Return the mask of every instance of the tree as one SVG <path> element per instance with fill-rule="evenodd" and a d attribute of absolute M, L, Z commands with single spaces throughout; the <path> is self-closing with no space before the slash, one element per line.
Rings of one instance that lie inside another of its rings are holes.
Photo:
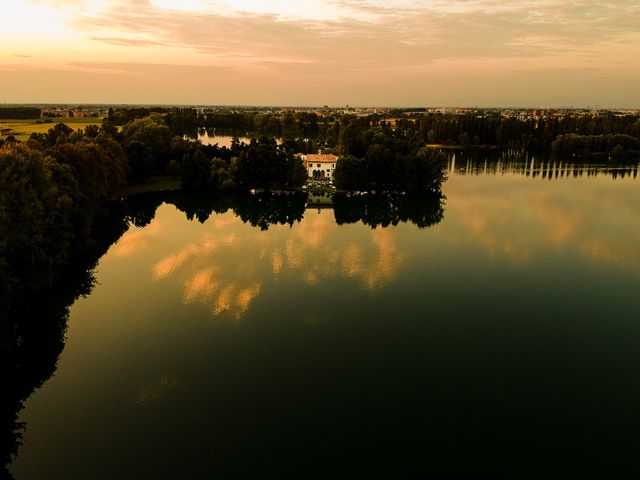
<path fill-rule="evenodd" d="M 244 188 L 275 188 L 297 186 L 301 185 L 305 178 L 302 172 L 304 168 L 300 160 L 294 157 L 292 152 L 277 144 L 273 138 L 262 137 L 257 140 L 253 139 L 248 146 L 243 149 L 234 165 L 234 179 L 238 185 Z"/>
<path fill-rule="evenodd" d="M 408 190 L 417 191 L 422 191 L 439 192 L 446 177 L 446 168 L 447 164 L 445 154 L 441 151 L 426 147 L 422 147 L 417 153 L 414 160 L 415 168 L 413 174 L 414 182 L 408 185 Z"/>
<path fill-rule="evenodd" d="M 172 136 L 171 131 L 164 121 L 163 117 L 158 114 L 152 114 L 151 116 L 134 120 L 126 124 L 123 129 L 123 144 L 125 149 L 133 142 L 140 142 L 146 147 L 153 159 L 152 171 L 163 171 L 170 158 L 170 153 Z"/>
<path fill-rule="evenodd" d="M 170 177 L 176 178 L 182 175 L 182 166 L 177 160 L 173 159 L 171 160 L 170 160 L 167 166 L 166 171 L 167 175 L 172 176 Z"/>
<path fill-rule="evenodd" d="M 131 141 L 126 145 L 125 150 L 128 160 L 130 169 L 129 176 L 130 180 L 135 183 L 138 183 L 143 181 L 153 174 L 154 167 L 154 158 L 149 148 L 143 143 L 139 141 Z"/>
<path fill-rule="evenodd" d="M 364 190 L 368 189 L 366 171 L 366 166 L 364 160 L 363 160 L 351 155 L 346 155 L 339 158 L 337 162 L 334 177 L 335 184 L 338 189 L 347 190 Z"/>
<path fill-rule="evenodd" d="M 210 163 L 210 173 L 208 185 L 210 188 L 216 191 L 227 191 L 232 190 L 235 186 L 231 173 L 229 164 L 225 160 L 218 158 L 213 158 Z"/>
<path fill-rule="evenodd" d="M 287 159 L 291 166 L 288 169 L 288 186 L 294 188 L 300 187 L 306 182 L 307 176 L 307 171 L 301 159 L 294 156 L 289 152 L 287 155 Z"/>
<path fill-rule="evenodd" d="M 41 269 L 43 274 L 52 273 L 50 267 L 68 254 L 65 247 L 69 243 L 65 240 L 70 234 L 69 224 L 60 218 L 61 198 L 53 181 L 50 169 L 53 160 L 41 152 L 33 150 L 21 144 L 14 144 L 3 147 L 0 151 L 0 236 L 2 240 L 0 256 L 11 262 L 9 268 L 13 273 L 26 271 L 35 272 Z"/>
<path fill-rule="evenodd" d="M 392 151 L 379 144 L 372 144 L 369 148 L 365 156 L 365 160 L 367 167 L 368 183 L 375 189 L 383 189 L 393 183 L 393 158 L 394 156 Z"/>
<path fill-rule="evenodd" d="M 182 189 L 191 190 L 205 189 L 209 185 L 211 173 L 211 162 L 205 155 L 202 150 L 198 149 L 194 154 L 187 154 L 184 159 L 182 165 Z"/>

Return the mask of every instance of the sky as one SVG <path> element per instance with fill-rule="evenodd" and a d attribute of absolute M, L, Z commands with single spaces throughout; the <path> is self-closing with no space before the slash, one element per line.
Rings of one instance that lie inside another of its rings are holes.
<path fill-rule="evenodd" d="M 125 103 L 138 104 L 396 106 L 640 107 L 640 0 L 587 1 L 555 0 L 294 0 L 3 0 L 0 13 L 0 103 Z"/>

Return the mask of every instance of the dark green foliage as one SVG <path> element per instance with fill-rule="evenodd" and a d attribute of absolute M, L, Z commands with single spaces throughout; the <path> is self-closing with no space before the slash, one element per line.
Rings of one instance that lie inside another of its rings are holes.
<path fill-rule="evenodd" d="M 195 154 L 189 154 L 185 155 L 182 165 L 182 188 L 188 190 L 206 189 L 209 185 L 209 180 L 211 173 L 211 162 L 207 157 L 202 150 L 196 150 Z"/>
<path fill-rule="evenodd" d="M 41 109 L 37 108 L 29 107 L 0 107 L 0 118 L 5 119 L 36 119 L 40 118 L 41 114 Z"/>
<path fill-rule="evenodd" d="M 2 265 L 10 272 L 9 277 L 17 276 L 23 269 L 40 269 L 44 281 L 57 270 L 55 266 L 62 263 L 87 236 L 91 228 L 91 219 L 94 210 L 107 201 L 126 183 L 127 159 L 120 145 L 107 135 L 100 132 L 94 137 L 80 133 L 68 137 L 69 130 L 63 125 L 57 125 L 45 135 L 34 136 L 27 145 L 18 143 L 5 143 L 0 152 L 0 256 Z"/>
<path fill-rule="evenodd" d="M 295 142 L 295 146 L 288 144 L 293 152 L 312 153 L 319 148 L 335 148 L 337 153 L 352 154 L 362 159 L 371 143 L 362 133 L 374 127 L 380 127 L 387 135 L 392 134 L 413 144 L 416 150 L 427 144 L 461 145 L 465 147 L 492 146 L 526 148 L 548 151 L 558 135 L 574 133 L 580 135 L 607 135 L 624 134 L 640 138 L 640 120 L 637 115 L 618 115 L 611 113 L 568 115 L 557 117 L 552 115 L 520 119 L 512 117 L 505 118 L 498 111 L 481 111 L 465 114 L 439 114 L 427 113 L 424 108 L 391 110 L 387 116 L 373 114 L 363 117 L 329 112 L 325 117 L 312 112 L 276 112 L 254 111 L 234 112 L 230 111 L 199 113 L 194 109 L 184 108 L 135 108 L 118 110 L 110 115 L 110 120 L 116 124 L 123 125 L 130 121 L 146 117 L 155 112 L 165 115 L 164 121 L 175 136 L 194 132 L 201 128 L 213 130 L 220 134 L 255 136 L 265 135 Z M 227 159 L 224 155 L 214 155 Z"/>
<path fill-rule="evenodd" d="M 155 107 L 151 108 L 141 107 L 135 107 L 133 108 L 123 108 L 117 109 L 109 108 L 108 114 L 107 118 L 112 125 L 124 125 L 135 120 L 144 118 L 154 114 L 167 114 L 171 109 L 164 107 Z"/>
<path fill-rule="evenodd" d="M 146 146 L 153 158 L 153 171 L 163 171 L 171 157 L 170 152 L 171 144 L 173 136 L 163 117 L 155 113 L 154 115 L 140 119 L 134 120 L 125 125 L 122 132 L 123 140 L 123 145 L 125 149 L 133 142 L 139 142 Z"/>
<path fill-rule="evenodd" d="M 257 140 L 253 139 L 249 145 L 243 149 L 234 165 L 234 177 L 237 184 L 243 188 L 295 188 L 301 186 L 306 178 L 306 171 L 300 159 L 294 157 L 293 153 L 282 146 L 277 145 L 275 140 L 262 137 Z"/>
<path fill-rule="evenodd" d="M 182 173 L 182 166 L 177 160 L 173 159 L 169 161 L 169 162 L 166 169 L 166 174 L 174 178 L 181 177 Z"/>
<path fill-rule="evenodd" d="M 101 130 L 112 137 L 116 139 L 119 139 L 118 129 L 116 125 L 117 124 L 112 123 L 108 118 L 104 118 L 102 122 Z"/>
<path fill-rule="evenodd" d="M 562 156 L 573 156 L 588 159 L 594 156 L 604 157 L 616 161 L 627 159 L 637 160 L 640 156 L 640 139 L 632 136 L 619 134 L 615 135 L 592 135 L 588 136 L 573 134 L 568 134 L 564 135 L 559 135 L 552 144 L 552 151 Z"/>
<path fill-rule="evenodd" d="M 52 155 L 62 164 L 67 165 L 71 168 L 74 177 L 77 181 L 79 190 L 90 202 L 93 207 L 97 207 L 109 199 L 112 195 L 123 187 L 126 183 L 127 159 L 122 148 L 109 137 L 104 136 L 95 139 L 83 138 L 76 143 L 68 142 L 58 146 L 52 151 Z"/>
<path fill-rule="evenodd" d="M 378 143 L 371 146 L 363 159 L 359 159 L 350 154 L 339 158 L 334 175 L 335 183 L 337 189 L 363 191 L 367 190 L 386 191 L 425 191 L 436 192 L 440 191 L 442 183 L 445 179 L 446 161 L 444 154 L 437 150 L 425 147 L 414 153 L 403 154 L 384 147 Z"/>
<path fill-rule="evenodd" d="M 142 182 L 153 174 L 154 168 L 154 158 L 149 148 L 143 143 L 139 141 L 132 141 L 127 144 L 125 148 L 125 152 L 127 156 L 129 165 L 129 177 L 132 182 L 137 183 Z"/>
<path fill-rule="evenodd" d="M 65 143 L 73 132 L 73 130 L 67 125 L 63 123 L 58 123 L 49 130 L 45 136 L 45 145 L 52 147 L 58 144 Z"/>
<path fill-rule="evenodd" d="M 96 138 L 101 131 L 101 128 L 96 125 L 88 125 L 85 129 L 84 134 L 88 137 L 92 138 Z"/>
<path fill-rule="evenodd" d="M 0 151 L 0 230 L 2 241 L 0 255 L 4 260 L 4 265 L 14 273 L 23 268 L 36 268 L 46 272 L 55 273 L 54 265 L 63 263 L 73 250 L 77 242 L 82 242 L 90 230 L 93 211 L 108 200 L 125 184 L 127 164 L 126 157 L 120 145 L 108 136 L 99 135 L 95 138 L 81 137 L 76 143 L 56 141 L 56 145 L 46 150 L 41 144 L 34 142 L 35 148 L 22 144 L 5 144 Z"/>
<path fill-rule="evenodd" d="M 307 176 L 307 172 L 302 161 L 301 161 L 289 152 L 287 159 L 287 186 L 292 188 L 296 188 L 302 186 L 306 182 Z"/>
<path fill-rule="evenodd" d="M 210 163 L 210 174 L 208 184 L 209 188 L 215 191 L 229 191 L 235 188 L 235 182 L 233 181 L 232 174 L 230 170 L 229 163 L 222 159 L 218 158 L 213 158 Z"/>
<path fill-rule="evenodd" d="M 445 172 L 446 166 L 446 157 L 441 151 L 424 147 L 417 152 L 416 157 L 407 157 L 408 166 L 405 170 L 403 179 L 408 191 L 423 191 L 438 192 L 441 190 L 442 184 L 446 179 Z"/>
<path fill-rule="evenodd" d="M 363 159 L 359 159 L 352 155 L 344 155 L 338 160 L 334 174 L 334 179 L 336 187 L 343 190 L 366 190 L 368 186 L 368 180 L 367 165 Z"/>
<path fill-rule="evenodd" d="M 59 217 L 62 206 L 58 202 L 56 186 L 53 182 L 50 166 L 52 162 L 51 158 L 20 144 L 4 146 L 0 153 L 0 239 L 0 255 L 9 271 L 19 271 L 23 269 L 30 271 L 52 265 L 67 252 L 59 251 L 59 245 L 65 245 L 61 241 L 67 234 L 63 219 Z M 48 272 L 51 268 L 44 268 Z"/>

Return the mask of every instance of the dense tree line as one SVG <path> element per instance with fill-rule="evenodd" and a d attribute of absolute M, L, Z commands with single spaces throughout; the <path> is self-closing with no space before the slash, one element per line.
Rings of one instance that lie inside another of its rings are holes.
<path fill-rule="evenodd" d="M 175 109 L 166 107 L 136 107 L 118 108 L 114 109 L 113 107 L 108 109 L 108 114 L 107 118 L 110 123 L 121 126 L 135 120 L 147 117 L 153 114 L 166 114 Z"/>
<path fill-rule="evenodd" d="M 246 144 L 235 142 L 230 149 L 190 142 L 175 134 L 166 123 L 165 116 L 156 114 L 127 123 L 119 132 L 106 120 L 104 127 L 90 126 L 76 132 L 61 122 L 44 134 L 33 134 L 27 142 L 0 141 L 0 278 L 4 279 L 1 295 L 12 290 L 10 278 L 25 270 L 45 272 L 42 279 L 50 283 L 58 265 L 64 264 L 90 237 L 95 218 L 104 204 L 116 197 L 128 183 L 141 181 L 155 174 L 169 173 L 182 176 L 185 190 L 204 188 L 215 190 L 298 187 L 305 181 L 306 173 L 301 161 L 294 156 L 291 149 L 265 137 Z"/>
<path fill-rule="evenodd" d="M 127 183 L 141 181 L 153 174 L 170 172 L 182 176 L 185 189 L 206 188 L 212 190 L 295 187 L 304 182 L 306 172 L 300 160 L 294 157 L 290 149 L 265 138 L 246 144 L 235 142 L 231 149 L 202 145 L 174 135 L 164 116 L 153 115 L 128 122 L 120 132 L 107 121 L 103 127 L 90 126 L 76 132 L 61 122 L 43 134 L 33 134 L 26 143 L 0 140 L 0 304 L 4 305 L 19 292 L 26 292 L 52 286 L 60 273 L 70 262 L 92 246 L 92 234 L 103 221 L 104 205 L 118 197 Z M 13 316 L 11 309 L 1 309 L 0 322 L 4 329 Z"/>
<path fill-rule="evenodd" d="M 41 109 L 32 107 L 0 107 L 0 118 L 5 119 L 10 119 L 14 120 L 23 119 L 36 119 L 40 118 L 41 114 Z"/>
<path fill-rule="evenodd" d="M 203 128 L 240 135 L 258 136 L 263 135 L 288 139 L 315 139 L 325 147 L 342 147 L 345 138 L 353 137 L 353 131 L 366 130 L 375 126 L 389 126 L 408 137 L 427 144 L 516 147 L 550 151 L 552 142 L 560 135 L 573 134 L 589 136 L 596 135 L 629 135 L 640 139 L 640 117 L 636 115 L 617 115 L 613 113 L 601 113 L 597 115 L 569 115 L 558 117 L 530 118 L 522 120 L 514 117 L 504 117 L 497 112 L 488 111 L 461 115 L 426 113 L 423 108 L 397 109 L 384 116 L 378 114 L 361 117 L 347 114 L 333 114 L 321 116 L 313 112 L 298 112 L 286 111 L 281 113 L 248 111 L 244 112 L 227 111 L 211 113 L 201 113 L 191 108 L 174 108 L 170 109 L 134 109 L 119 111 L 113 115 L 127 121 L 149 115 L 151 110 L 166 113 L 169 126 L 181 134 Z"/>
<path fill-rule="evenodd" d="M 336 174 L 336 186 L 346 190 L 369 190 L 438 191 L 444 178 L 445 159 L 434 151 L 423 148 L 425 143 L 415 134 L 379 121 L 372 123 L 371 118 L 344 116 L 332 123 L 326 117 L 320 127 L 316 113 L 296 113 L 288 112 L 279 119 L 278 134 L 285 130 L 296 137 L 278 144 L 272 137 L 262 136 L 247 143 L 233 142 L 230 148 L 204 145 L 186 141 L 179 134 L 183 127 L 197 117 L 192 109 L 175 109 L 165 115 L 157 114 L 129 121 L 118 134 L 129 160 L 131 181 L 141 181 L 153 174 L 164 173 L 182 176 L 184 189 L 206 189 L 222 191 L 257 188 L 298 188 L 306 181 L 306 171 L 294 153 L 308 153 L 320 148 L 337 153 L 340 157 Z M 246 126 L 249 119 L 258 131 L 276 117 L 268 114 L 229 113 L 216 116 Z M 315 140 L 302 137 L 309 132 L 325 135 Z"/>
<path fill-rule="evenodd" d="M 590 135 L 564 134 L 557 137 L 552 144 L 552 151 L 563 156 L 576 156 L 588 159 L 594 156 L 608 156 L 615 160 L 620 161 L 627 159 L 639 160 L 640 156 L 640 138 L 624 134 Z"/>
<path fill-rule="evenodd" d="M 337 125 L 337 135 L 336 146 L 332 149 L 340 155 L 334 175 L 336 186 L 341 190 L 415 191 L 439 191 L 445 178 L 446 160 L 443 154 L 437 150 L 426 147 L 424 141 L 400 128 L 393 129 L 385 122 L 373 127 L 363 118 L 346 118 Z"/>
<path fill-rule="evenodd" d="M 344 155 L 338 161 L 334 175 L 336 187 L 342 190 L 350 190 L 403 191 L 416 192 L 420 191 L 439 192 L 446 177 L 446 158 L 442 152 L 426 147 L 422 148 L 416 152 L 403 153 L 394 151 L 379 144 L 372 144 L 363 158 L 358 158 L 352 155 Z"/>
<path fill-rule="evenodd" d="M 235 140 L 230 148 L 213 145 L 204 145 L 199 142 L 186 140 L 183 132 L 195 113 L 194 109 L 173 109 L 166 113 L 153 112 L 141 118 L 133 118 L 119 130 L 110 118 L 116 118 L 116 113 L 103 121 L 102 131 L 108 132 L 122 145 L 128 160 L 128 180 L 132 183 L 141 183 L 153 175 L 168 175 L 182 178 L 183 188 L 191 190 L 205 189 L 226 191 L 236 189 L 265 188 L 294 188 L 302 185 L 306 177 L 303 165 L 293 154 L 300 148 L 306 148 L 303 141 L 291 140 L 278 145 L 272 138 L 262 137 L 247 144 Z M 126 114 L 133 117 L 147 113 L 148 109 L 136 109 Z"/>
<path fill-rule="evenodd" d="M 227 191 L 237 189 L 268 188 L 297 188 L 303 185 L 306 179 L 306 171 L 300 159 L 294 156 L 293 151 L 285 145 L 279 145 L 272 139 L 262 137 L 258 139 L 254 139 L 248 144 L 235 142 L 231 149 L 214 147 L 204 148 L 196 147 L 185 153 L 179 167 L 182 173 L 183 188 L 192 190 L 203 189 L 208 189 L 216 191 Z M 215 156 L 211 159 L 207 154 L 207 149 Z"/>
<path fill-rule="evenodd" d="M 92 217 L 99 207 L 123 187 L 126 181 L 127 159 L 122 147 L 110 136 L 99 134 L 94 138 L 80 131 L 66 136 L 64 125 L 41 137 L 42 142 L 32 139 L 26 144 L 10 142 L 0 147 L 0 253 L 5 262 L 4 267 L 10 272 L 18 272 L 24 269 L 43 272 L 56 271 L 48 267 L 65 263 L 80 244 L 84 243 L 92 224 Z"/>
<path fill-rule="evenodd" d="M 631 115 L 623 116 L 609 115 L 551 118 L 520 120 L 513 118 L 503 118 L 499 116 L 482 116 L 465 115 L 461 116 L 426 116 L 417 123 L 418 135 L 429 143 L 436 143 L 448 145 L 455 144 L 466 146 L 486 145 L 523 148 L 550 152 L 552 143 L 559 135 L 574 134 L 589 136 L 598 135 L 618 135 L 622 134 L 640 137 L 640 118 Z"/>

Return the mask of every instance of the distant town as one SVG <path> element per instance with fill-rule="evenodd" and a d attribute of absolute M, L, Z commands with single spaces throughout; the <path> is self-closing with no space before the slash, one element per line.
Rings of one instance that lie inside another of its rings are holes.
<path fill-rule="evenodd" d="M 640 108 L 611 109 L 593 108 L 514 108 L 446 107 L 442 106 L 434 107 L 355 107 L 350 105 L 335 107 L 326 106 L 320 107 L 239 106 L 181 105 L 153 105 L 59 104 L 54 105 L 48 104 L 0 104 L 0 119 L 3 110 L 17 108 L 31 110 L 31 118 L 101 118 L 107 115 L 110 108 L 185 108 L 194 109 L 200 114 L 205 115 L 209 113 L 262 113 L 275 114 L 298 113 L 312 113 L 324 118 L 337 115 L 353 115 L 357 117 L 365 117 L 375 115 L 388 118 L 396 116 L 409 117 L 417 117 L 427 115 L 473 115 L 479 118 L 499 116 L 505 118 L 515 118 L 520 120 L 594 116 L 619 116 L 640 115 Z"/>

